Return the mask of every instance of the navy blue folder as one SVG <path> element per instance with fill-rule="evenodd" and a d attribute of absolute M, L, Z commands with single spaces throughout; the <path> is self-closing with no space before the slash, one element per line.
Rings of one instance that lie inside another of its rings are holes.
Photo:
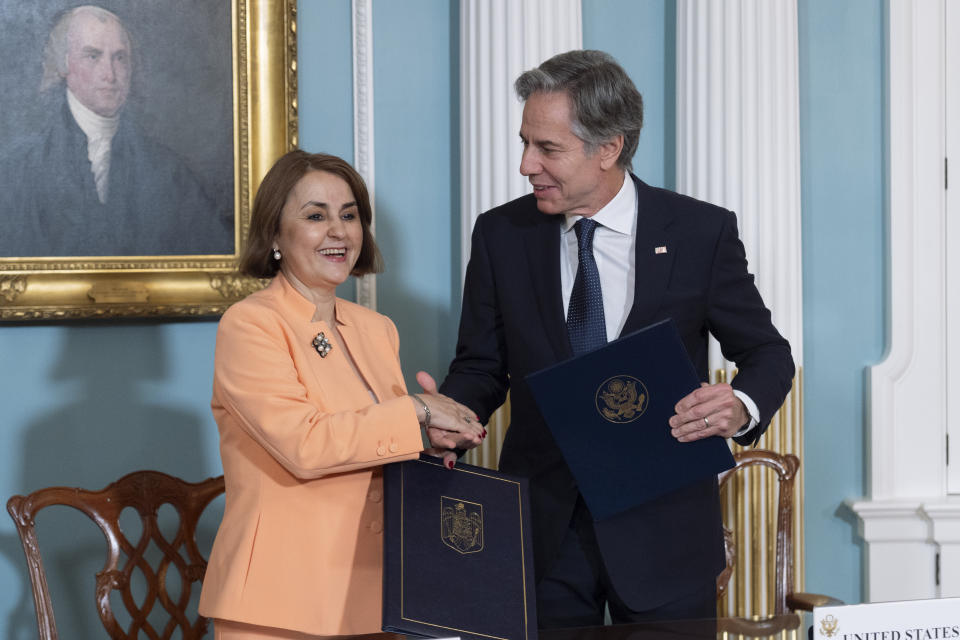
<path fill-rule="evenodd" d="M 668 319 L 641 329 L 593 351 L 531 374 L 526 378 L 537 404 L 578 484 L 579 489 L 594 519 L 601 520 L 733 467 L 735 462 L 724 438 L 712 437 L 685 443 L 678 442 L 671 434 L 668 422 L 678 401 L 699 386 L 699 380 L 672 320 Z"/>
<path fill-rule="evenodd" d="M 457 636 L 479 640 L 537 640 L 533 566 L 527 483 L 524 479 L 458 462 L 453 470 L 445 468 L 437 458 L 423 456 L 419 459 L 384 466 L 384 546 L 383 631 L 430 637 Z"/>

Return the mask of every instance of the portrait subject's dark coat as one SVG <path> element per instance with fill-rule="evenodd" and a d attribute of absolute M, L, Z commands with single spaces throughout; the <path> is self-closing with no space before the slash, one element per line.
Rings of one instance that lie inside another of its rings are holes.
<path fill-rule="evenodd" d="M 533 195 L 527 195 L 480 215 L 474 227 L 456 355 L 440 391 L 472 408 L 485 423 L 511 390 L 511 419 L 500 458 L 500 470 L 530 478 L 535 573 L 539 581 L 553 564 L 577 501 L 578 486 L 540 413 L 524 376 L 573 356 L 566 331 L 560 280 L 560 235 L 563 216 L 540 213 Z M 750 275 L 733 212 L 665 190 L 651 187 L 635 178 L 638 202 L 635 265 L 634 299 L 622 333 L 626 334 L 668 317 L 674 320 L 689 355 L 702 380 L 708 380 L 708 333 L 717 337 L 726 357 L 736 363 L 739 371 L 731 384 L 751 397 L 759 408 L 760 424 L 740 442 L 756 442 L 790 389 L 794 367 L 788 343 L 776 330 Z M 715 577 L 725 564 L 716 478 L 709 479 L 593 525 L 608 574 L 624 603 L 639 612 L 676 600 Z M 644 451 L 635 451 L 636 464 L 644 464 Z"/>
<path fill-rule="evenodd" d="M 0 158 L 0 256 L 23 257 L 46 256 L 137 256 L 183 254 L 228 254 L 234 252 L 232 223 L 221 203 L 219 211 L 189 167 L 171 150 L 143 135 L 124 113 L 112 142 L 106 204 L 99 201 L 87 152 L 87 138 L 74 119 L 65 101 L 53 113 L 46 129 Z"/>

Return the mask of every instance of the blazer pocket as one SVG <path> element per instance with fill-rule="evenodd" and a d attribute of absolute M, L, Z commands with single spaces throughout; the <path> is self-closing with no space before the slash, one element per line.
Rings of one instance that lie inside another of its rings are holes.
<path fill-rule="evenodd" d="M 257 520 L 249 547 L 249 554 L 246 560 L 246 565 L 243 576 L 243 581 L 241 591 L 241 595 L 246 588 L 250 574 L 256 546 L 259 531 L 262 517 L 262 513 L 258 513 Z"/>

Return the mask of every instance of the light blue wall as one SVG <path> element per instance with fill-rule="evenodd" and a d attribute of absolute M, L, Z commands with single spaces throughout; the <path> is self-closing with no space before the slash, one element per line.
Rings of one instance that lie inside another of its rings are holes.
<path fill-rule="evenodd" d="M 352 161 L 354 152 L 353 142 L 352 21 L 350 0 L 309 0 L 298 3 L 298 88 L 300 99 L 299 146 L 306 151 L 329 153 Z"/>
<path fill-rule="evenodd" d="M 675 60 L 674 49 L 675 4 L 667 0 L 582 0 L 583 48 L 604 50 L 614 56 L 631 77 L 644 98 L 644 123 L 638 149 L 633 162 L 633 172 L 647 183 L 655 186 L 671 188 L 675 184 L 674 125 L 675 104 L 674 77 Z"/>
<path fill-rule="evenodd" d="M 0 328 L 0 493 L 4 503 L 9 496 L 45 486 L 64 485 L 99 488 L 131 470 L 150 467 L 195 481 L 220 473 L 216 428 L 209 411 L 215 324 L 211 322 L 107 323 L 60 326 L 4 326 Z M 67 637 L 101 637 L 85 630 L 98 628 L 93 607 L 92 575 L 103 563 L 104 542 L 87 519 L 62 506 L 40 516 L 38 523 L 61 633 Z M 36 626 L 22 551 L 12 523 L 5 514 L 0 520 L 0 639 L 36 638 Z M 74 567 L 83 567 L 83 582 L 80 576 Z"/>
<path fill-rule="evenodd" d="M 309 152 L 332 154 L 354 162 L 353 134 L 352 25 L 351 2 L 342 0 L 310 0 L 298 4 L 299 34 L 307 27 L 306 37 L 298 38 L 298 89 L 300 100 L 299 147 Z M 356 281 L 352 278 L 338 288 L 338 295 L 351 300 L 356 300 Z"/>
<path fill-rule="evenodd" d="M 879 358 L 883 343 L 883 238 L 881 149 L 881 0 L 800 0 L 800 16 L 805 288 L 807 587 L 855 602 L 860 600 L 860 558 L 851 527 L 838 512 L 842 499 L 863 494 L 863 367 Z M 150 466 L 194 480 L 219 473 L 216 429 L 209 412 L 215 321 L 0 327 L 0 498 L 56 483 L 99 487 L 129 470 Z M 378 280 L 380 308 L 398 323 L 408 383 L 418 367 L 442 375 L 453 352 L 459 299 L 457 3 L 446 0 L 374 0 L 377 235 L 389 269 Z M 674 3 L 670 0 L 584 0 L 584 46 L 609 50 L 624 64 L 645 96 L 646 123 L 634 165 L 639 176 L 654 185 L 673 185 Z M 299 3 L 301 146 L 353 157 L 349 0 L 310 0 Z M 63 576 L 65 567 L 90 565 L 102 548 L 99 538 L 78 520 L 64 514 L 40 525 L 50 534 L 54 596 L 63 630 L 95 629 L 89 586 Z M 34 638 L 32 609 L 22 554 L 11 521 L 0 516 L 0 639 Z M 76 637 L 97 637 L 92 630 Z"/>
<path fill-rule="evenodd" d="M 401 337 L 400 355 L 410 390 L 420 390 L 412 375 L 422 368 L 441 380 L 454 353 L 459 305 L 459 149 L 454 142 L 459 139 L 458 19 L 454 3 L 431 0 L 373 0 L 374 51 L 377 239 L 388 268 L 378 280 L 378 309 L 395 320 Z"/>
<path fill-rule="evenodd" d="M 848 602 L 859 602 L 862 597 L 860 548 L 855 540 L 855 528 L 841 502 L 846 498 L 864 495 L 865 408 L 864 368 L 880 359 L 884 345 L 884 256 L 883 95 L 883 25 L 881 0 L 805 0 L 799 5 L 802 177 L 805 374 L 806 558 L 808 591 L 828 593 Z"/>

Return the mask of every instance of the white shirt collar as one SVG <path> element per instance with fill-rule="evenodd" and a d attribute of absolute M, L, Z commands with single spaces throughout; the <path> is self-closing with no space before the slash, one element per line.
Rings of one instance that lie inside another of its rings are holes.
<path fill-rule="evenodd" d="M 636 217 L 636 188 L 632 178 L 628 173 L 624 172 L 623 184 L 615 196 L 595 214 L 591 218 L 604 227 L 627 236 L 632 233 L 634 221 Z M 565 214 L 563 233 L 568 232 L 583 216 L 575 214 Z"/>
<path fill-rule="evenodd" d="M 71 91 L 66 89 L 67 101 L 70 110 L 76 122 L 89 140 L 93 140 L 105 138 L 110 139 L 115 135 L 119 122 L 119 113 L 111 117 L 106 117 L 99 115 L 82 104 Z"/>

